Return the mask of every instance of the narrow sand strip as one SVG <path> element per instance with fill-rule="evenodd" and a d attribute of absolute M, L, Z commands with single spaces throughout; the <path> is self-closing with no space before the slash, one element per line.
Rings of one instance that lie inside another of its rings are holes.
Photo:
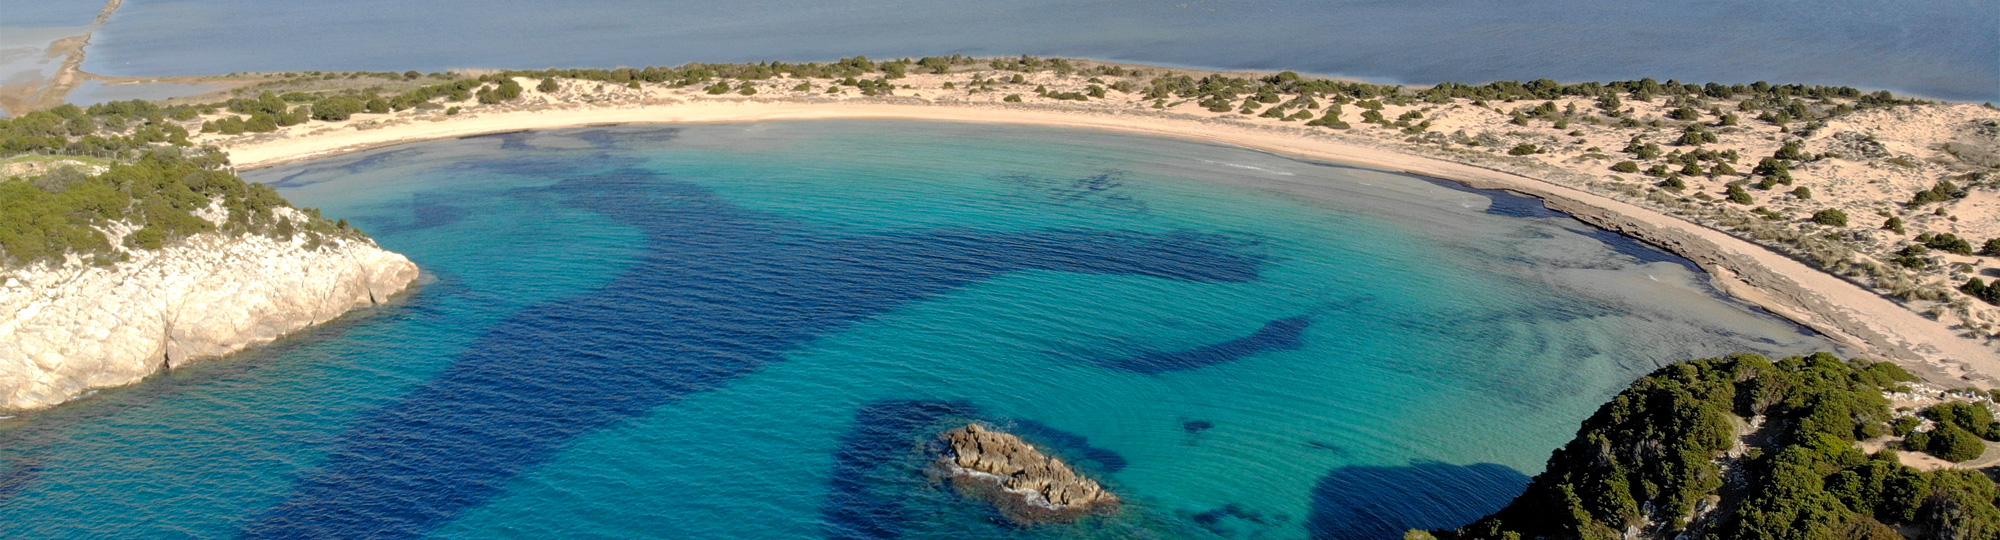
<path fill-rule="evenodd" d="M 1100 129 L 1230 144 L 1288 155 L 1412 173 L 1457 181 L 1476 187 L 1505 189 L 1544 199 L 1549 207 L 1601 228 L 1625 234 L 1689 258 L 1708 271 L 1722 290 L 1876 357 L 1893 360 L 1933 382 L 1948 386 L 1993 386 L 2000 378 L 2000 352 L 1852 283 L 1726 233 L 1620 201 L 1520 175 L 1331 139 L 1210 121 L 1108 112 L 1019 107 L 859 103 L 815 103 L 739 101 L 483 113 L 437 121 L 417 121 L 367 129 L 328 129 L 297 136 L 226 147 L 241 170 L 255 169 L 406 143 L 504 132 L 633 123 L 709 123 L 821 119 L 889 119 L 1052 126 Z"/>

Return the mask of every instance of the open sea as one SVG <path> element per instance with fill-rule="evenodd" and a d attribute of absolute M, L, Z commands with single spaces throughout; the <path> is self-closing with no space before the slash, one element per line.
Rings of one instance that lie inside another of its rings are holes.
<path fill-rule="evenodd" d="M 1800 354 L 1831 345 L 1791 324 L 1717 294 L 1689 262 L 1543 209 L 1538 201 L 1402 174 L 1304 161 L 1234 147 L 1079 130 L 889 121 L 827 121 L 603 128 L 509 134 L 416 144 L 248 173 L 298 203 L 346 218 L 425 268 L 422 289 L 393 303 L 239 356 L 198 365 L 49 411 L 0 421 L 0 538 L 1052 538 L 1395 539 L 1408 527 L 1454 527 L 1505 505 L 1598 404 L 1636 377 L 1670 361 L 1740 351 Z M 1008 429 L 1070 461 L 1128 501 L 1121 513 L 1068 525 L 1019 526 L 929 480 L 925 449 L 940 430 L 975 420 Z"/>
<path fill-rule="evenodd" d="M 980 56 L 1047 55 L 1225 69 L 1279 70 L 1409 84 L 1550 78 L 1567 82 L 1651 78 L 1692 82 L 1833 84 L 1966 101 L 2000 101 L 2000 7 L 1991 0 L 1433 0 L 1417 2 L 1366 0 L 1129 0 L 970 2 L 935 0 L 741 0 L 726 2 L 635 0 L 536 1 L 532 0 L 348 0 L 127 0 L 92 39 L 83 68 L 92 73 L 121 76 L 201 75 L 233 72 L 311 70 L 436 71 L 461 68 L 634 67 L 692 62 L 827 61 L 858 54 L 877 58 L 961 54 Z M 105 0 L 0 0 L 0 84 L 53 69 L 56 61 L 31 50 L 89 25 Z"/>

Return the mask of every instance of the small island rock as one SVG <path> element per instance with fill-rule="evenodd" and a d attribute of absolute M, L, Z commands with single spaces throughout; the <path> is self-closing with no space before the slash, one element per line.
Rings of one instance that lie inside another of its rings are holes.
<path fill-rule="evenodd" d="M 972 424 L 943 433 L 942 439 L 948 446 L 935 464 L 960 493 L 985 500 L 998 506 L 1002 513 L 1017 523 L 1066 522 L 1091 513 L 1109 513 L 1117 510 L 1119 499 L 1092 479 L 1082 476 L 1060 459 L 1043 453 L 1017 436 Z"/>

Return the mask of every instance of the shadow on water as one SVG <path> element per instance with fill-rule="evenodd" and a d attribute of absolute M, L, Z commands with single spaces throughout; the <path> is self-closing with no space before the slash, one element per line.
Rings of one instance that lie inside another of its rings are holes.
<path fill-rule="evenodd" d="M 23 456 L 0 463 L 4 463 L 4 468 L 0 468 L 0 507 L 3 507 L 16 496 L 30 487 L 40 475 L 43 467 L 41 459 L 33 456 Z"/>
<path fill-rule="evenodd" d="M 1312 540 L 1380 540 L 1400 538 L 1407 529 L 1447 529 L 1462 526 L 1500 509 L 1525 490 L 1530 478 L 1509 467 L 1488 463 L 1464 466 L 1425 461 L 1401 467 L 1353 466 L 1334 469 L 1319 480 L 1312 493 L 1312 508 L 1305 525 Z"/>
<path fill-rule="evenodd" d="M 1135 356 L 1099 361 L 1100 365 L 1111 369 L 1148 374 L 1157 374 L 1174 371 L 1191 370 L 1235 361 L 1262 352 L 1299 349 L 1303 344 L 1303 334 L 1312 323 L 1307 317 L 1292 317 L 1268 322 L 1255 333 L 1241 338 L 1180 351 L 1141 354 Z"/>
<path fill-rule="evenodd" d="M 1060 454 L 1073 465 L 1088 472 L 1115 473 L 1124 469 L 1128 464 L 1125 458 L 1115 451 L 1090 445 L 1088 437 L 1052 427 L 1037 421 L 1026 419 L 1020 419 L 1000 424 L 1003 428 L 1038 446 L 1058 449 Z"/>
<path fill-rule="evenodd" d="M 469 215 L 469 210 L 449 204 L 436 195 L 429 193 L 413 194 L 409 204 L 400 206 L 394 214 L 411 216 L 406 220 L 385 216 L 375 216 L 370 220 L 379 224 L 374 227 L 377 235 L 393 235 L 452 225 L 462 220 Z"/>
<path fill-rule="evenodd" d="M 890 400 L 871 403 L 858 410 L 852 427 L 840 437 L 829 476 L 829 492 L 821 513 L 827 539 L 899 539 L 910 522 L 921 517 L 935 517 L 939 507 L 972 508 L 988 523 L 1005 524 L 1006 520 L 984 505 L 966 504 L 931 482 L 926 470 L 940 443 L 937 438 L 943 431 L 976 421 L 992 424 L 1060 457 L 1095 479 L 1125 468 L 1125 458 L 1111 450 L 1089 446 L 1088 438 L 1029 419 L 987 418 L 976 405 L 961 401 Z"/>
<path fill-rule="evenodd" d="M 908 518 L 902 493 L 920 489 L 928 482 L 918 469 L 922 463 L 912 455 L 923 442 L 955 424 L 973 419 L 979 410 L 967 402 L 899 400 L 871 403 L 858 411 L 853 425 L 840 439 L 829 481 L 829 492 L 821 515 L 828 540 L 898 539 Z"/>
<path fill-rule="evenodd" d="M 1007 175 L 1002 179 L 1015 186 L 1017 196 L 1030 201 L 1062 206 L 1083 205 L 1138 214 L 1149 213 L 1149 208 L 1145 202 L 1123 192 L 1126 185 L 1121 172 L 1107 172 L 1076 179 L 1061 179 L 1021 174 Z"/>
<path fill-rule="evenodd" d="M 1201 282 L 1241 282 L 1256 279 L 1260 260 L 1237 252 L 1241 242 L 1195 233 L 1148 234 L 1097 230 L 1002 232 L 950 229 L 863 236 L 829 236 L 781 217 L 757 214 L 729 205 L 703 188 L 636 168 L 565 179 L 539 191 L 566 204 L 598 212 L 645 234 L 646 250 L 632 268 L 598 291 L 529 307 L 487 330 L 449 369 L 397 401 L 365 415 L 333 444 L 324 462 L 297 482 L 289 496 L 244 528 L 246 538 L 413 538 L 498 494 L 511 478 L 558 452 L 569 440 L 697 392 L 707 391 L 779 359 L 784 351 L 873 315 L 1005 273 L 1026 270 L 1145 276 Z M 524 163 L 531 170 L 552 164 Z"/>

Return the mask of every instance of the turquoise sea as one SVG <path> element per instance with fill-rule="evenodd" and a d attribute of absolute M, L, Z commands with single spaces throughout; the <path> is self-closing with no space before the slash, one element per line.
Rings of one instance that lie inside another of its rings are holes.
<path fill-rule="evenodd" d="M 1452 527 L 1504 505 L 1599 403 L 1637 376 L 1669 361 L 1735 351 L 1798 353 L 1830 346 L 1793 325 L 1718 295 L 1688 262 L 1545 210 L 1534 200 L 1401 174 L 1296 160 L 1235 147 L 1076 130 L 908 122 L 833 121 L 604 128 L 497 135 L 411 145 L 249 173 L 300 203 L 348 219 L 426 269 L 420 292 L 265 348 L 0 424 L 0 538 L 1398 538 L 1405 527 Z M 1121 514 L 1071 525 L 1017 526 L 927 480 L 925 448 L 939 430 L 972 420 L 1011 429 L 1079 466 L 1129 501 Z"/>

